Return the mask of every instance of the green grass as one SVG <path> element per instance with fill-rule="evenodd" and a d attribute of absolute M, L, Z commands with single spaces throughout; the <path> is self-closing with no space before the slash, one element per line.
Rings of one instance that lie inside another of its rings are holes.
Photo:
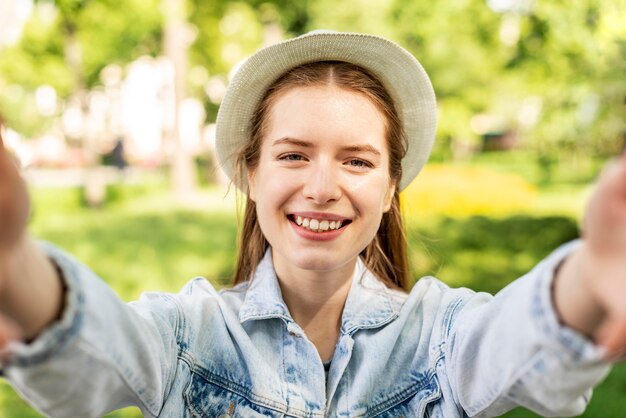
<path fill-rule="evenodd" d="M 133 300 L 144 290 L 176 291 L 193 276 L 204 275 L 219 287 L 228 285 L 233 265 L 236 243 L 236 221 L 232 194 L 224 200 L 224 192 L 216 189 L 204 189 L 192 203 L 183 206 L 166 192 L 163 185 L 146 186 L 116 186 L 109 195 L 111 201 L 101 209 L 89 210 L 80 206 L 80 191 L 73 189 L 43 189 L 34 191 L 34 212 L 31 227 L 37 236 L 53 242 L 77 256 L 108 282 L 124 300 Z M 495 292 L 527 271 L 558 245 L 577 236 L 577 214 L 587 190 L 586 184 L 574 185 L 564 183 L 541 188 L 538 202 L 545 202 L 530 213 L 502 215 L 498 217 L 474 216 L 459 218 L 428 217 L 409 221 L 410 257 L 415 278 L 425 275 L 435 275 L 454 286 L 468 286 L 475 289 Z M 623 417 L 626 410 L 626 364 L 615 368 L 607 380 L 599 386 L 584 417 Z M 41 417 L 21 400 L 6 383 L 0 383 L 0 416 L 10 418 Z M 141 416 L 137 409 L 129 408 L 109 415 L 109 418 L 135 418 Z M 517 410 L 505 415 L 509 417 L 536 417 L 527 411 Z"/>

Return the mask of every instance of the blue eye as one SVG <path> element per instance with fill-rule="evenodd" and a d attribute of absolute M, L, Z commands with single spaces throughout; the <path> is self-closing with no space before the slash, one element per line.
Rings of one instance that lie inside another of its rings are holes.
<path fill-rule="evenodd" d="M 279 160 L 292 161 L 299 161 L 303 159 L 303 156 L 299 154 L 291 153 L 288 154 L 280 155 Z"/>
<path fill-rule="evenodd" d="M 371 168 L 372 164 L 364 160 L 358 159 L 352 159 L 348 161 L 348 163 L 351 167 L 362 168 Z"/>

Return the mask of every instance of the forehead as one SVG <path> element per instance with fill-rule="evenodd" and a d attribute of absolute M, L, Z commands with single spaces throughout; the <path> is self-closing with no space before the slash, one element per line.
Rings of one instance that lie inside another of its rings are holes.
<path fill-rule="evenodd" d="M 272 102 L 268 111 L 265 123 L 264 138 L 292 137 L 309 140 L 331 139 L 342 142 L 363 141 L 385 148 L 387 124 L 384 116 L 371 99 L 364 94 L 331 85 L 321 86 L 293 87 L 281 92 Z"/>

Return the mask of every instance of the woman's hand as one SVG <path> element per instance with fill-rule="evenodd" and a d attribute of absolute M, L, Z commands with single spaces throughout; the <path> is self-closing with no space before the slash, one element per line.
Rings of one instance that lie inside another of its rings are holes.
<path fill-rule="evenodd" d="M 607 358 L 615 358 L 626 354 L 626 153 L 608 166 L 600 177 L 595 190 L 589 202 L 583 223 L 583 244 L 565 263 L 558 273 L 555 285 L 555 299 L 557 310 L 566 324 L 585 333 L 593 338 L 595 342 L 606 349 Z"/>
<path fill-rule="evenodd" d="M 29 200 L 26 187 L 20 175 L 15 161 L 5 148 L 2 136 L 2 127 L 0 124 L 0 297 L 9 278 L 14 253 L 24 239 L 29 212 Z M 0 301 L 0 349 L 11 341 L 21 339 L 23 332 L 20 326 L 8 316 L 4 314 L 4 307 Z"/>
<path fill-rule="evenodd" d="M 10 251 L 22 237 L 24 235 L 29 214 L 29 199 L 25 184 L 20 175 L 15 161 L 5 148 L 2 136 L 1 124 L 0 127 L 0 258 L 5 257 L 5 252 Z M 2 281 L 2 277 L 0 277 L 0 284 Z"/>
<path fill-rule="evenodd" d="M 0 348 L 5 347 L 11 340 L 31 340 L 50 324 L 59 317 L 63 304 L 63 288 L 62 283 L 52 263 L 26 231 L 26 227 L 29 215 L 29 199 L 26 186 L 20 175 L 15 162 L 4 147 L 0 131 Z"/>
<path fill-rule="evenodd" d="M 590 292 L 600 307 L 603 314 L 603 318 L 593 333 L 598 343 L 606 348 L 610 354 L 615 355 L 626 351 L 626 152 L 619 159 L 607 167 L 601 176 L 596 189 L 589 203 L 583 226 L 583 234 L 587 247 L 585 274 Z"/>

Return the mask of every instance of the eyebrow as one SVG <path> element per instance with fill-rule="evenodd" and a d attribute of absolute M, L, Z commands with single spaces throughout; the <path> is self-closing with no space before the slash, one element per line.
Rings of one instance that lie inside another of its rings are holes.
<path fill-rule="evenodd" d="M 301 147 L 310 148 L 313 146 L 310 142 L 303 141 L 288 137 L 284 137 L 275 140 L 272 142 L 272 146 L 274 146 L 284 144 L 293 145 Z"/>
<path fill-rule="evenodd" d="M 346 151 L 353 152 L 368 152 L 373 154 L 379 156 L 381 155 L 380 151 L 368 144 L 365 144 L 361 145 L 355 145 L 343 147 L 342 149 Z"/>
<path fill-rule="evenodd" d="M 356 145 L 349 145 L 341 148 L 343 151 L 354 152 L 366 152 L 371 153 L 377 156 L 381 156 L 381 152 L 370 144 L 358 144 Z M 285 137 L 274 140 L 272 143 L 273 146 L 284 144 L 292 145 L 307 148 L 313 147 L 313 144 L 309 142 L 288 137 Z"/>

